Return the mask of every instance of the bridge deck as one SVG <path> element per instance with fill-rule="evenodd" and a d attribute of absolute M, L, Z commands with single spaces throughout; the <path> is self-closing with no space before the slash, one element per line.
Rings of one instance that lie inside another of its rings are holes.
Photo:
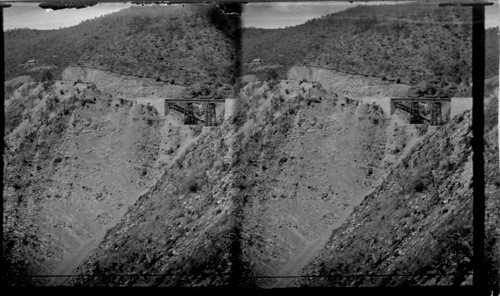
<path fill-rule="evenodd" d="M 419 102 L 423 103 L 436 102 L 451 102 L 451 98 L 391 98 L 392 103 L 393 102 L 397 102 L 401 101 L 402 102 Z"/>
<path fill-rule="evenodd" d="M 165 102 L 168 103 L 225 103 L 225 99 L 165 99 Z"/>

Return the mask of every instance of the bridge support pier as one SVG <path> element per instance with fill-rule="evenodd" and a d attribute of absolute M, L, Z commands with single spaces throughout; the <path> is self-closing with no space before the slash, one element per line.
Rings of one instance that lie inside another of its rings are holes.
<path fill-rule="evenodd" d="M 205 126 L 215 126 L 216 124 L 216 107 L 215 103 L 206 103 L 205 106 Z"/>
<path fill-rule="evenodd" d="M 184 118 L 184 124 L 189 125 L 196 124 L 194 114 L 193 103 L 189 103 L 187 101 L 184 105 L 184 107 L 186 111 Z"/>
<path fill-rule="evenodd" d="M 419 103 L 417 102 L 411 102 L 410 105 L 411 112 L 410 113 L 410 124 L 420 124 L 421 122 L 420 118 Z"/>
<path fill-rule="evenodd" d="M 431 104 L 431 120 L 430 125 L 441 125 L 442 123 L 442 114 L 441 103 L 437 102 L 435 102 Z"/>

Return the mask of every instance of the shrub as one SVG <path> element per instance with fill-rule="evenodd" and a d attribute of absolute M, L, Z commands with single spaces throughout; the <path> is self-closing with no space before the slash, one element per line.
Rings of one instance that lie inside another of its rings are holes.
<path fill-rule="evenodd" d="M 427 190 L 432 183 L 434 182 L 432 172 L 422 173 L 424 170 L 420 171 L 422 172 L 417 173 L 409 184 L 407 192 L 409 193 L 418 192 L 416 193 L 421 193 Z"/>
<path fill-rule="evenodd" d="M 52 81 L 53 79 L 53 75 L 50 71 L 46 70 L 42 73 L 41 77 L 41 81 L 45 82 Z"/>
<path fill-rule="evenodd" d="M 208 181 L 206 176 L 205 173 L 193 173 L 190 175 L 186 176 L 186 178 L 182 179 L 179 180 L 183 183 L 182 187 L 184 193 L 196 193 L 200 191 L 205 183 Z M 206 171 L 203 169 L 199 169 L 196 171 Z M 185 180 L 185 182 L 182 181 Z"/>
<path fill-rule="evenodd" d="M 197 180 L 189 180 L 186 186 L 187 186 L 188 191 L 194 193 L 196 193 L 200 188 L 199 189 L 199 184 L 195 181 Z"/>
<path fill-rule="evenodd" d="M 278 71 L 277 73 L 276 69 L 270 69 L 266 74 L 266 81 L 273 82 L 277 80 L 278 80 L 279 76 Z"/>
<path fill-rule="evenodd" d="M 426 189 L 425 186 L 424 182 L 422 180 L 418 180 L 414 182 L 413 187 L 414 191 L 420 193 L 421 193 Z"/>

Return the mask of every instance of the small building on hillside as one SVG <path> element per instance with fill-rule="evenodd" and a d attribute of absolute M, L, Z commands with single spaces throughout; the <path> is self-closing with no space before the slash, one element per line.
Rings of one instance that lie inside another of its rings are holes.
<path fill-rule="evenodd" d="M 26 64 L 31 65 L 35 64 L 36 62 L 36 60 L 35 59 L 31 59 L 27 61 Z"/>
<path fill-rule="evenodd" d="M 261 63 L 262 61 L 262 59 L 258 58 L 253 60 L 252 59 L 252 63 Z"/>

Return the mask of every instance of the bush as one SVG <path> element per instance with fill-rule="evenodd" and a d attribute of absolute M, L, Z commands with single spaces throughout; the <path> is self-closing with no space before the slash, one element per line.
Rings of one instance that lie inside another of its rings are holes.
<path fill-rule="evenodd" d="M 271 82 L 278 80 L 279 76 L 278 71 L 277 73 L 276 69 L 271 69 L 265 74 L 266 76 L 266 81 Z"/>
<path fill-rule="evenodd" d="M 187 176 L 184 178 L 179 179 L 179 181 L 183 183 L 181 188 L 184 193 L 196 193 L 202 190 L 204 184 L 208 182 L 207 177 L 204 173 L 192 173 L 193 174 Z M 203 172 L 206 170 L 204 169 L 198 169 L 195 171 L 199 171 Z"/>
<path fill-rule="evenodd" d="M 415 193 L 413 192 L 421 193 L 427 190 L 428 190 L 429 186 L 434 182 L 433 178 L 434 178 L 431 172 L 428 172 L 424 173 L 426 169 L 423 169 L 413 177 L 412 181 L 409 182 L 409 184 L 407 192 L 410 193 Z"/>
<path fill-rule="evenodd" d="M 50 71 L 46 70 L 42 73 L 41 77 L 41 81 L 44 82 L 49 82 L 53 80 L 53 75 Z"/>
<path fill-rule="evenodd" d="M 197 184 L 196 180 L 190 180 L 189 182 L 188 180 L 187 187 L 188 191 L 192 193 L 196 193 L 200 188 L 198 182 Z"/>
<path fill-rule="evenodd" d="M 414 191 L 420 193 L 422 193 L 426 188 L 426 187 L 423 181 L 421 180 L 416 180 L 418 181 L 414 182 L 413 187 Z"/>

